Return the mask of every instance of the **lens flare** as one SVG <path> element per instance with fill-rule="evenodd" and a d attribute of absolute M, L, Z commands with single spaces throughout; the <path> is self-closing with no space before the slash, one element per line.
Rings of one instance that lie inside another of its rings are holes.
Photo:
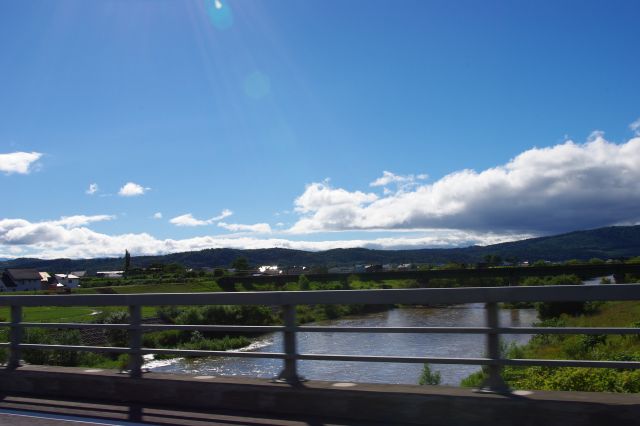
<path fill-rule="evenodd" d="M 261 71 L 254 71 L 246 76 L 244 82 L 244 90 L 246 95 L 250 97 L 255 99 L 259 99 L 263 98 L 269 94 L 271 90 L 271 85 L 269 77 Z"/>
<path fill-rule="evenodd" d="M 223 6 L 222 0 L 204 0 L 207 13 L 211 21 L 215 28 L 219 30 L 225 30 L 230 28 L 233 24 L 233 14 L 229 3 L 227 1 Z"/>

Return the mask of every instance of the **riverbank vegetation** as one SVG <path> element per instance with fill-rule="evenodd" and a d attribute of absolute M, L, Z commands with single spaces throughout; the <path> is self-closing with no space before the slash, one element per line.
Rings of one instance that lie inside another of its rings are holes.
<path fill-rule="evenodd" d="M 563 359 L 586 360 L 640 361 L 640 335 L 566 335 L 544 334 L 534 336 L 527 344 L 520 346 L 512 345 L 503 349 L 503 354 L 506 358 L 531 359 Z M 615 392 L 640 392 L 640 370 L 561 367 L 509 367 L 503 369 L 503 377 L 512 389 Z M 640 301 L 617 301 L 589 305 L 588 309 L 555 315 L 543 319 L 537 326 L 550 327 L 640 327 Z M 484 370 L 471 375 L 462 381 L 461 386 L 478 387 L 486 376 Z"/>
<path fill-rule="evenodd" d="M 92 294 L 130 294 L 156 292 L 174 293 L 193 292 L 244 291 L 294 291 L 335 290 L 415 287 L 415 282 L 411 280 L 396 280 L 385 282 L 361 282 L 354 276 L 340 282 L 320 283 L 310 281 L 302 274 L 297 281 L 280 286 L 272 283 L 248 284 L 235 284 L 233 288 L 223 289 L 207 277 L 198 276 L 187 279 L 183 282 L 164 283 L 99 286 L 77 289 L 73 293 Z M 264 306 L 213 305 L 209 306 L 177 306 L 143 307 L 143 320 L 164 324 L 187 325 L 231 324 L 236 325 L 282 325 L 280 308 Z M 256 334 L 176 330 L 143 333 L 143 346 L 150 348 L 165 348 L 222 351 L 238 349 L 250 345 Z M 113 329 L 105 330 L 97 328 L 87 330 L 30 328 L 25 331 L 23 342 L 32 344 L 85 345 L 128 347 L 128 334 L 126 330 Z M 24 309 L 23 320 L 30 322 L 70 322 L 104 324 L 123 324 L 129 321 L 128 312 L 120 307 L 39 307 Z M 32 364 L 110 368 L 126 368 L 128 356 L 124 355 L 58 350 L 41 350 L 29 349 L 22 352 L 23 361 Z M 339 318 L 344 316 L 389 310 L 393 305 L 357 305 L 297 305 L 297 322 L 301 324 Z M 6 341 L 8 337 L 8 328 L 0 329 L 0 339 Z M 0 308 L 0 318 L 7 318 L 9 314 L 8 308 Z M 0 362 L 6 362 L 7 350 L 0 350 Z M 98 279 L 103 284 L 108 280 Z"/>

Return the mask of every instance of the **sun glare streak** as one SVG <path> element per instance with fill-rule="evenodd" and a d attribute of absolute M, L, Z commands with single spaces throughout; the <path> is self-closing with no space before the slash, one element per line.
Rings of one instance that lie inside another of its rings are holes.
<path fill-rule="evenodd" d="M 221 30 L 225 30 L 229 28 L 233 25 L 233 16 L 231 8 L 228 2 L 223 8 L 223 4 L 221 0 L 205 0 L 206 7 L 210 18 L 213 24 L 217 29 Z"/>

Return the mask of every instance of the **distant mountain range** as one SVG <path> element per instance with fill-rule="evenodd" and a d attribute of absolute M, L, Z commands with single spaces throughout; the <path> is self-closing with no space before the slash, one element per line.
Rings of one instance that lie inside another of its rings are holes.
<path fill-rule="evenodd" d="M 465 263 L 481 262 L 486 255 L 495 255 L 515 261 L 536 260 L 563 261 L 561 260 L 599 258 L 604 259 L 640 256 L 640 225 L 609 227 L 485 246 L 474 246 L 463 248 L 405 250 L 373 250 L 361 248 L 337 249 L 315 252 L 277 248 L 248 250 L 230 249 L 211 249 L 154 256 L 134 256 L 131 261 L 132 267 L 147 267 L 154 263 L 178 263 L 190 268 L 207 267 L 228 267 L 237 257 L 245 257 L 252 265 L 309 266 L 332 266 L 362 264 L 408 263 L 431 263 L 435 264 L 455 261 Z M 123 258 L 73 259 L 58 259 L 48 260 L 29 258 L 20 258 L 11 260 L 0 261 L 0 268 L 36 268 L 43 271 L 58 272 L 85 270 L 91 273 L 100 270 L 118 270 L 123 268 Z"/>

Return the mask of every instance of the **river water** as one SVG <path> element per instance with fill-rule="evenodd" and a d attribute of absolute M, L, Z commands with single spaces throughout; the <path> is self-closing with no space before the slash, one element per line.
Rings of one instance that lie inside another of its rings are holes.
<path fill-rule="evenodd" d="M 298 333 L 298 352 L 303 353 L 361 355 L 463 357 L 484 357 L 486 336 L 470 334 L 350 333 L 314 332 L 310 333 Z M 423 307 L 399 308 L 384 312 L 323 322 L 313 325 L 385 327 L 438 326 L 485 326 L 485 312 L 483 304 L 466 304 L 456 306 L 435 308 Z M 307 379 L 348 382 L 406 384 L 416 384 L 422 370 L 422 364 L 409 364 L 327 361 L 299 361 L 299 373 Z M 190 359 L 181 358 L 165 361 L 152 361 L 145 366 L 153 371 L 218 376 L 243 376 L 269 378 L 277 376 L 282 366 L 282 360 L 221 357 Z M 463 378 L 478 370 L 479 366 L 451 365 L 434 365 L 431 369 L 440 372 L 443 384 L 458 385 Z M 500 325 L 505 326 L 530 326 L 537 319 L 535 310 L 531 309 L 500 310 Z M 263 336 L 246 350 L 269 352 L 283 352 L 282 333 L 271 333 Z M 530 335 L 507 335 L 502 338 L 507 342 L 527 343 Z"/>

